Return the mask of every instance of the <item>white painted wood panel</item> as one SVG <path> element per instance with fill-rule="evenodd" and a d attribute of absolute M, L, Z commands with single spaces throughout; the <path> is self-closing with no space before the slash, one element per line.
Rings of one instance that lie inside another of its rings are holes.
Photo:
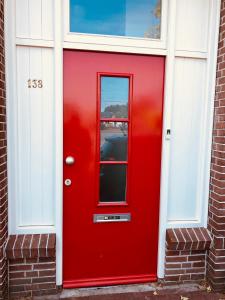
<path fill-rule="evenodd" d="M 204 97 L 205 83 L 206 60 L 186 58 L 176 58 L 175 63 L 174 86 L 173 101 L 172 108 L 170 166 L 169 184 L 168 207 L 168 221 L 179 221 L 183 222 L 195 221 L 199 221 L 199 215 L 202 208 L 199 204 L 201 201 L 198 188 L 201 187 L 200 181 L 201 177 L 200 174 L 202 159 L 201 145 L 202 141 L 201 137 L 204 112 L 204 108 L 208 99 Z"/>
<path fill-rule="evenodd" d="M 53 40 L 53 24 L 54 4 L 53 0 L 14 0 L 16 7 L 16 37 L 19 38 L 35 39 L 40 40 Z"/>
<path fill-rule="evenodd" d="M 29 16 L 28 14 L 29 21 L 30 37 L 36 39 L 41 39 L 42 35 L 42 0 L 29 0 Z"/>
<path fill-rule="evenodd" d="M 177 0 L 176 36 L 176 50 L 181 50 L 196 51 L 207 52 L 207 42 L 208 36 L 210 5 L 212 0 Z"/>
<path fill-rule="evenodd" d="M 15 16 L 13 16 L 16 20 L 16 36 L 19 37 L 26 38 L 30 37 L 29 20 L 29 0 L 14 0 L 15 2 L 15 8 L 16 8 L 15 12 Z"/>
<path fill-rule="evenodd" d="M 42 39 L 47 40 L 53 40 L 54 28 L 53 23 L 54 25 L 54 9 L 55 1 L 51 0 L 42 0 Z"/>
<path fill-rule="evenodd" d="M 45 48 L 23 47 L 18 46 L 17 49 L 17 82 L 18 92 L 17 97 L 18 105 L 18 113 L 17 111 L 18 121 L 16 130 L 18 137 L 18 164 L 15 169 L 18 169 L 19 192 L 16 200 L 18 207 L 18 226 L 41 226 L 54 224 L 54 189 L 53 185 L 54 177 L 54 153 L 53 149 L 54 137 L 54 127 L 53 129 L 54 115 L 53 82 L 53 50 Z M 28 88 L 27 79 L 43 79 L 43 88 Z"/>

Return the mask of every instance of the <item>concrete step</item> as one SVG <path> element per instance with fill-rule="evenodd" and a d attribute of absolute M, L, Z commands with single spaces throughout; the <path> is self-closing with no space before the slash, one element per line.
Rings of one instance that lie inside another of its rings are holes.
<path fill-rule="evenodd" d="M 207 286 L 205 283 L 199 284 L 192 284 L 187 284 L 172 285 L 154 284 L 148 284 L 126 285 L 105 287 L 72 289 L 68 289 L 64 290 L 58 295 L 50 296 L 34 297 L 35 300 L 42 300 L 40 299 L 53 300 L 65 299 L 70 300 L 221 300 L 225 299 L 225 294 L 221 294 L 210 292 L 209 288 L 207 292 Z"/>

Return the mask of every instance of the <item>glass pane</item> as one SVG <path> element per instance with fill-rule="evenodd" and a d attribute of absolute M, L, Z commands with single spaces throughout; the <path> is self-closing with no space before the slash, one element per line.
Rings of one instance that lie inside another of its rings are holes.
<path fill-rule="evenodd" d="M 104 118 L 127 118 L 128 116 L 128 109 L 129 87 L 129 79 L 124 77 L 114 77 L 104 76 L 102 77 L 101 78 L 101 117 Z"/>
<path fill-rule="evenodd" d="M 74 32 L 92 34 L 112 35 L 160 39 L 161 15 L 161 0 L 107 0 L 109 1 L 101 0 L 70 0 L 70 31 Z"/>
<path fill-rule="evenodd" d="M 101 122 L 100 143 L 100 159 L 103 161 L 126 161 L 127 159 L 127 151 L 128 129 L 128 123 L 126 122 Z"/>
<path fill-rule="evenodd" d="M 126 165 L 110 165 L 104 164 L 100 166 L 100 202 L 125 202 L 126 200 Z"/>

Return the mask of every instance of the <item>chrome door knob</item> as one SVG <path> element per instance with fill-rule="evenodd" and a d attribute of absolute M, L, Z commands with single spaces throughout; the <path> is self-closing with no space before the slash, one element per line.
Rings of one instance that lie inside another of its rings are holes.
<path fill-rule="evenodd" d="M 66 186 L 70 186 L 72 183 L 71 179 L 66 179 L 64 182 Z"/>
<path fill-rule="evenodd" d="M 70 156 L 67 156 L 65 160 L 65 163 L 68 165 L 73 165 L 75 161 L 74 157 Z"/>

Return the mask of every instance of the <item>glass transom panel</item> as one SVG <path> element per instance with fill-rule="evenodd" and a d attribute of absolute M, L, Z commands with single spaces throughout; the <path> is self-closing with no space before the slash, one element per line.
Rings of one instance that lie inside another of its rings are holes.
<path fill-rule="evenodd" d="M 107 0 L 109 1 L 101 0 L 70 0 L 70 32 L 105 35 L 123 36 L 143 38 L 160 39 L 161 23 L 161 0 Z"/>

